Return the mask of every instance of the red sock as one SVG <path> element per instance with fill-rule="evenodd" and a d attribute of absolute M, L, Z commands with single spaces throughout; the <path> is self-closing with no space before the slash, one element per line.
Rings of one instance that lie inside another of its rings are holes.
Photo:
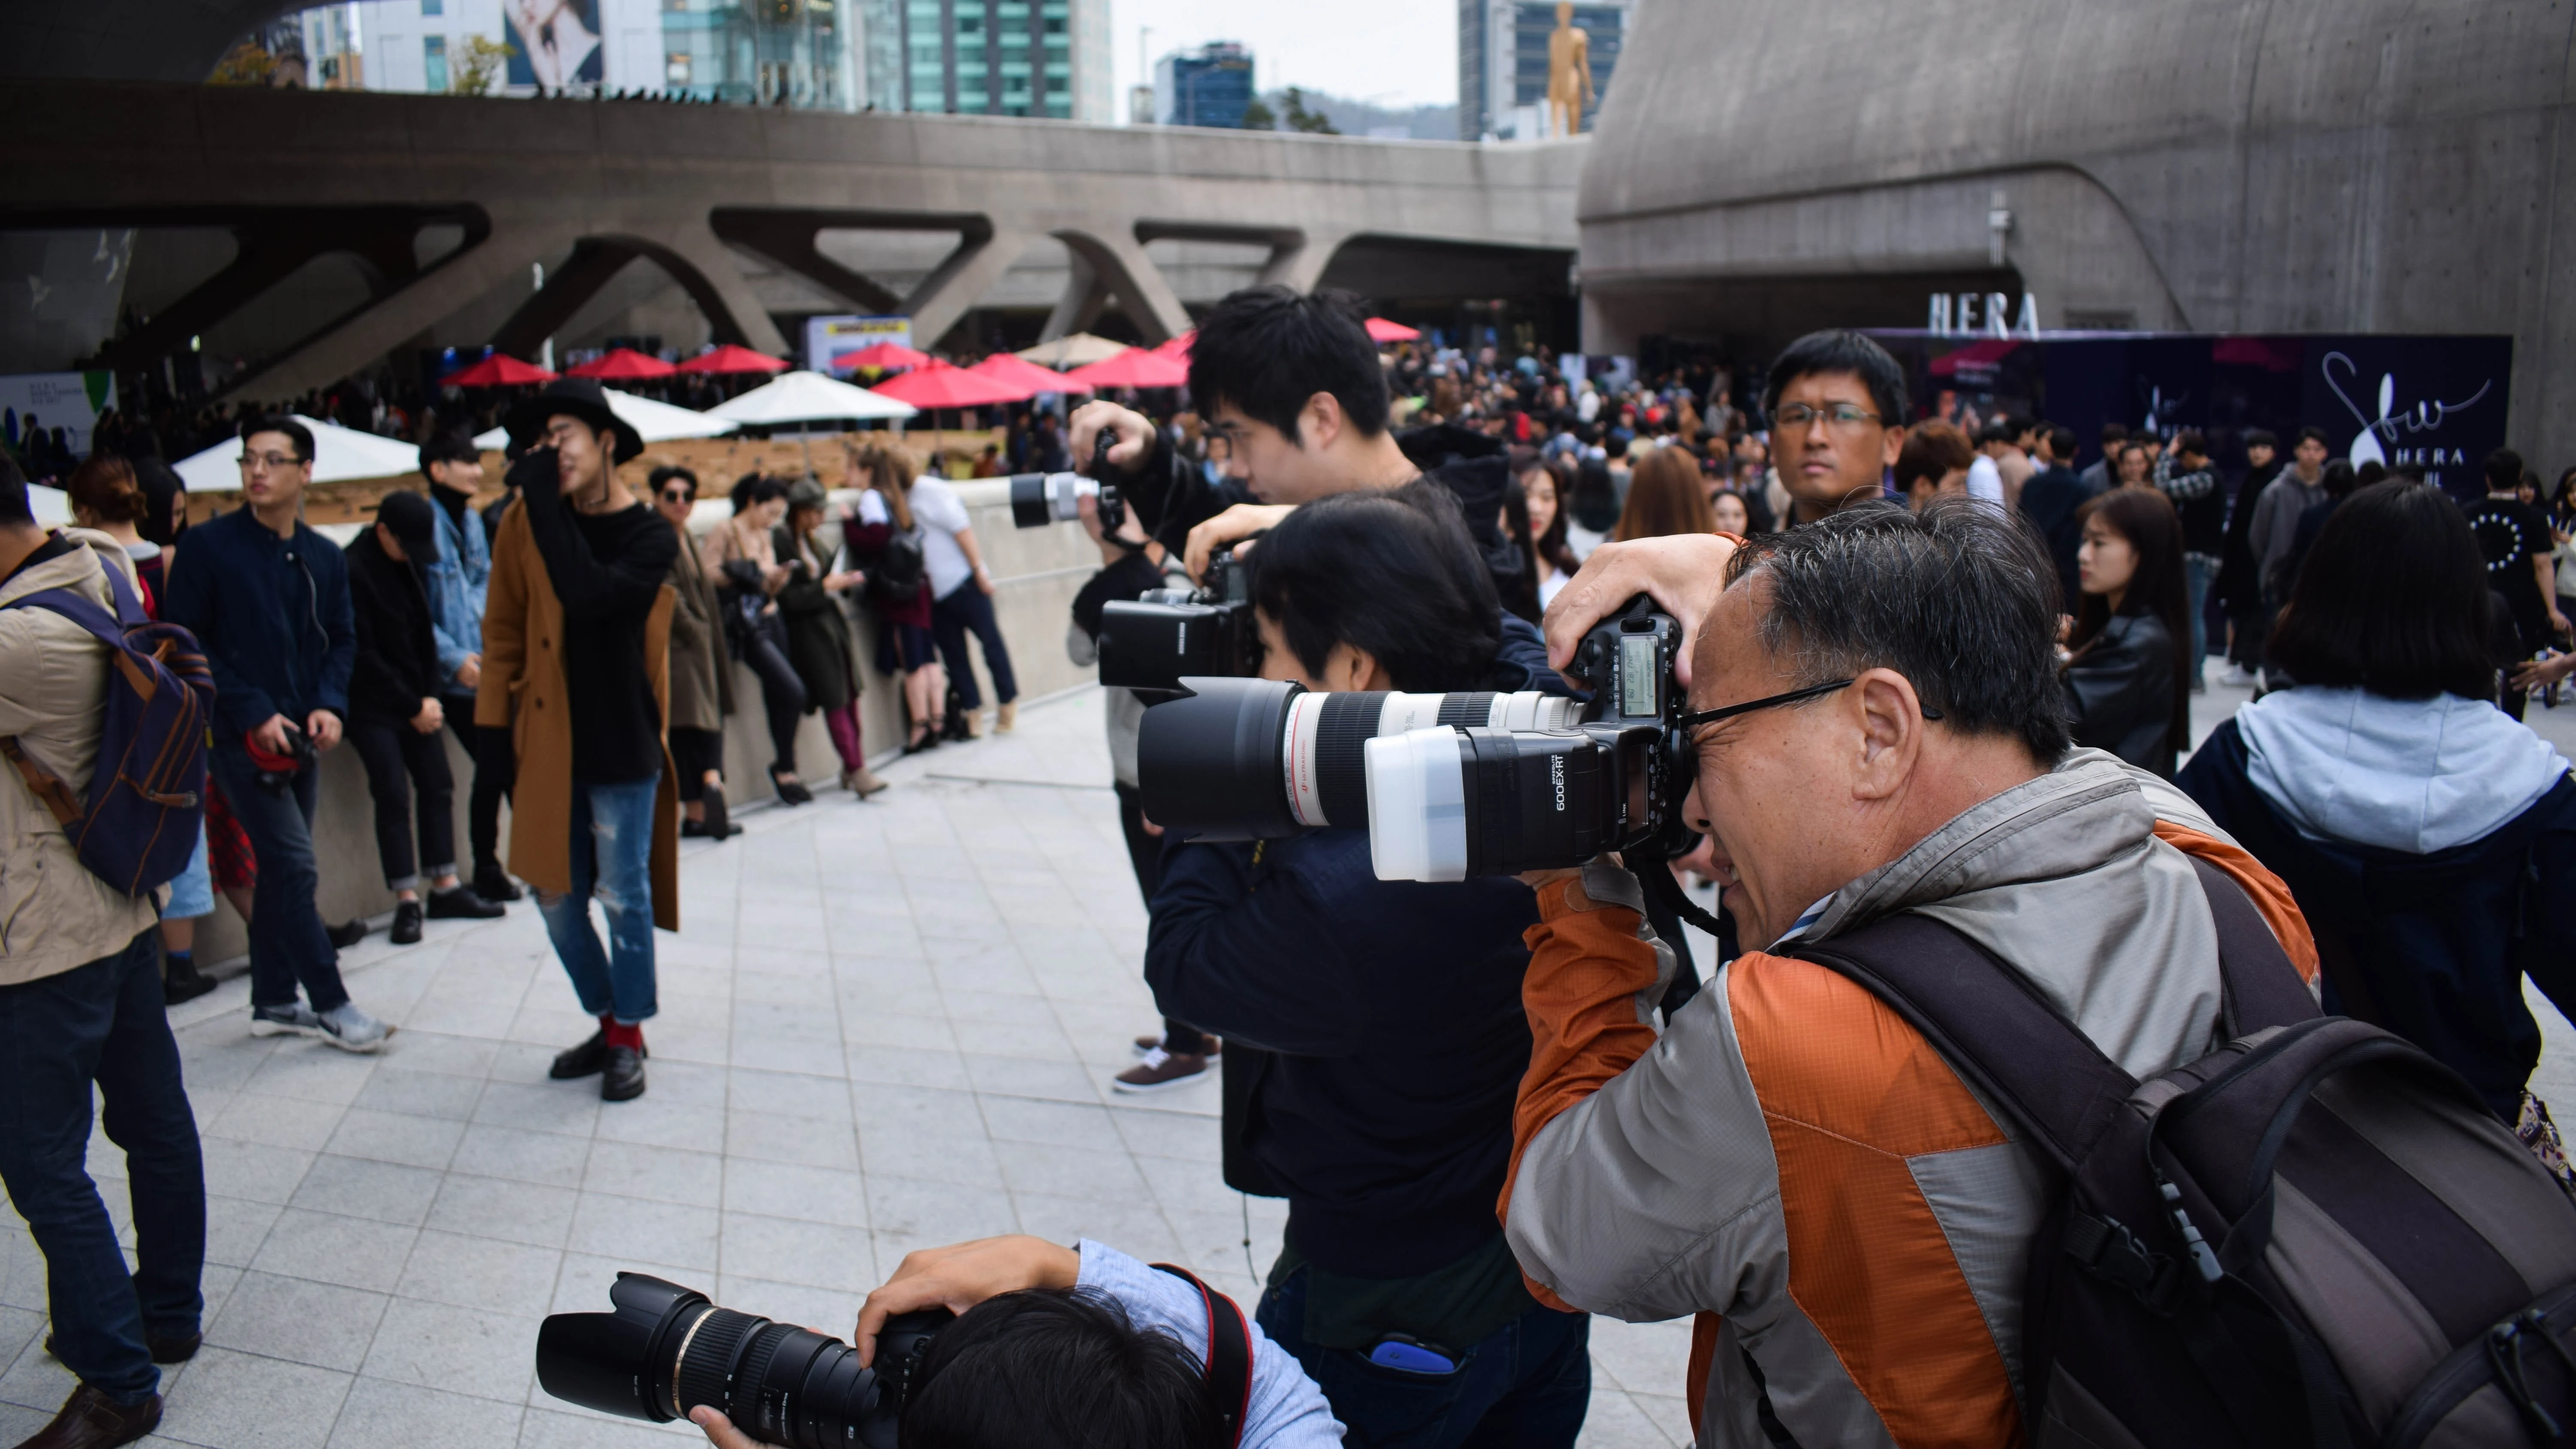
<path fill-rule="evenodd" d="M 619 1023 L 611 1016 L 603 1016 L 601 1020 L 606 1045 L 612 1047 L 623 1046 L 643 1050 L 644 1042 L 640 1024 L 631 1025 Z"/>

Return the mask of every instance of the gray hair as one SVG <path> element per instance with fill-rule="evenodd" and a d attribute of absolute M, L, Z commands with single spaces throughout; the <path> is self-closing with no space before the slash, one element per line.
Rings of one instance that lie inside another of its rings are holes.
<path fill-rule="evenodd" d="M 2059 588 L 2055 568 L 2035 534 L 2018 519 L 1968 497 L 1939 498 L 1919 513 L 1885 502 L 1842 510 L 1818 523 L 1754 539 L 1729 564 L 1729 584 L 1759 574 L 1770 590 L 1759 633 L 1766 651 L 1788 664 L 1799 687 L 1846 678 L 1883 666 L 1904 675 L 1951 728 L 1970 734 L 2011 734 L 2044 766 L 2053 765 L 2071 744 L 2055 652 Z"/>

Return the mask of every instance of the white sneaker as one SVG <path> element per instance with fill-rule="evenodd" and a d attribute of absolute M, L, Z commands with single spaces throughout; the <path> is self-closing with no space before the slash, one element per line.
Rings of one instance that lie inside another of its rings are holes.
<path fill-rule="evenodd" d="M 2258 676 L 2246 670 L 2239 663 L 2231 662 L 2228 667 L 2219 677 L 2219 683 L 2232 687 L 2250 687 L 2258 683 Z"/>
<path fill-rule="evenodd" d="M 383 1045 L 394 1029 L 366 1014 L 352 1002 L 344 1002 L 339 1006 L 315 1018 L 319 1029 L 316 1033 L 331 1044 L 352 1052 L 372 1053 Z"/>
<path fill-rule="evenodd" d="M 320 1018 L 299 1001 L 280 1007 L 255 1007 L 251 1027 L 251 1036 L 262 1037 L 283 1035 L 316 1036 L 325 1034 Z"/>

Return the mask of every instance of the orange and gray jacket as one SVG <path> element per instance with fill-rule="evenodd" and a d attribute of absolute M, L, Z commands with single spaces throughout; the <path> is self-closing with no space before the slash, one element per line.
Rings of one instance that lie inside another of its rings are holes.
<path fill-rule="evenodd" d="M 1510 1244 L 1541 1299 L 1636 1322 L 1698 1314 L 1687 1390 L 1701 1446 L 1766 1446 L 1748 1354 L 1782 1425 L 1805 1445 L 1988 1446 L 2021 1442 L 2028 1401 L 2019 1343 L 2027 1244 L 2048 1204 L 2041 1166 L 1916 1032 L 1862 988 L 1822 965 L 1758 951 L 1739 957 L 1659 1033 L 1654 1012 L 1671 959 L 1642 921 L 1635 878 L 1598 863 L 1542 890 L 1524 993 L 1535 1045 L 1516 1111 L 1513 1172 L 1501 1199 Z M 2315 950 L 2287 890 L 2168 784 L 2098 751 L 2079 750 L 2052 772 L 1975 805 L 1895 860 L 1842 887 L 1796 936 L 1819 941 L 1906 910 L 1955 928 L 2019 971 L 2131 1076 L 2155 1075 L 2216 1045 L 2220 991 L 2215 928 L 2189 856 L 2209 860 L 2244 888 L 2313 988 Z"/>

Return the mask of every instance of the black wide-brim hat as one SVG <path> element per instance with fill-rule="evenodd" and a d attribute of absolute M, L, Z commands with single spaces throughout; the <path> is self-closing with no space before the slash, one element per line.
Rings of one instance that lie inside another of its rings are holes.
<path fill-rule="evenodd" d="M 605 389 L 597 379 L 565 377 L 547 384 L 539 393 L 515 403 L 504 416 L 503 425 L 509 435 L 512 455 L 524 452 L 538 440 L 548 419 L 562 414 L 577 417 L 597 431 L 612 433 L 617 441 L 613 463 L 624 463 L 641 455 L 644 443 L 636 429 L 614 413 L 607 402 Z"/>

